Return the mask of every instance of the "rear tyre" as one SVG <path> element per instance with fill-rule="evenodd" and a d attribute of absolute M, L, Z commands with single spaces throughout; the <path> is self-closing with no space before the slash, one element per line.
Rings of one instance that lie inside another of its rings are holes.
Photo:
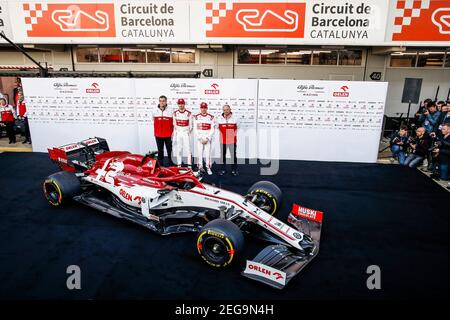
<path fill-rule="evenodd" d="M 269 181 L 259 181 L 250 187 L 248 191 L 248 198 L 257 206 L 271 215 L 275 215 L 279 210 L 281 206 L 282 197 L 282 193 L 278 186 L 273 183 Z"/>
<path fill-rule="evenodd" d="M 224 267 L 230 264 L 237 253 L 243 248 L 244 242 L 244 238 L 241 230 L 231 221 L 223 219 L 217 219 L 207 223 L 200 232 L 197 238 L 197 248 L 198 252 L 205 262 L 214 267 Z"/>
<path fill-rule="evenodd" d="M 45 196 L 47 200 L 51 205 L 55 207 L 59 207 L 65 204 L 69 201 L 75 196 L 81 193 L 81 188 L 79 180 L 74 173 L 64 171 L 60 171 L 47 177 L 43 183 L 43 191 Z"/>

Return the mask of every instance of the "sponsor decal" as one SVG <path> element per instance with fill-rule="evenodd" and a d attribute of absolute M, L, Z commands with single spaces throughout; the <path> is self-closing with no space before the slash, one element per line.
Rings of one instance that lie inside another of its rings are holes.
<path fill-rule="evenodd" d="M 294 237 L 300 240 L 304 238 L 303 237 L 300 233 L 296 232 L 294 232 L 293 235 Z"/>
<path fill-rule="evenodd" d="M 36 3 L 23 3 L 22 5 L 27 33 L 28 37 L 116 37 L 115 25 L 114 8 L 114 3 Z"/>
<path fill-rule="evenodd" d="M 392 40 L 397 41 L 450 41 L 450 0 L 397 0 L 394 15 Z"/>
<path fill-rule="evenodd" d="M 319 222 L 321 223 L 323 219 L 323 212 L 316 210 L 304 207 L 297 204 L 294 204 L 292 208 L 291 213 L 295 216 L 313 221 Z"/>
<path fill-rule="evenodd" d="M 217 237 L 222 239 L 226 237 L 223 234 L 215 232 L 211 230 L 208 230 L 207 234 L 210 235 Z"/>
<path fill-rule="evenodd" d="M 320 95 L 325 93 L 325 87 L 315 85 L 311 85 L 299 84 L 297 87 L 297 93 L 301 94 L 302 96 L 311 97 L 316 97 Z"/>
<path fill-rule="evenodd" d="M 284 272 L 263 264 L 247 260 L 246 269 L 244 270 L 244 274 L 249 274 L 259 276 L 275 282 L 280 284 L 284 286 L 286 283 L 286 273 Z"/>
<path fill-rule="evenodd" d="M 141 198 L 142 200 L 141 196 L 135 196 L 133 199 L 133 201 L 137 202 L 135 201 L 137 201 L 140 206 L 141 202 Z"/>
<path fill-rule="evenodd" d="M 90 87 L 88 88 L 86 88 L 86 93 L 100 93 L 100 91 L 99 84 L 97 83 L 92 83 Z"/>
<path fill-rule="evenodd" d="M 306 3 L 276 2 L 251 2 L 247 3 L 241 2 L 232 3 L 223 1 L 223 2 L 205 2 L 206 16 L 206 37 L 248 37 L 252 38 L 256 37 L 261 38 L 304 38 L 304 30 Z"/>
<path fill-rule="evenodd" d="M 91 145 L 99 143 L 100 142 L 96 139 L 90 139 L 82 141 L 82 143 L 87 144 L 85 145 L 91 146 Z"/>
<path fill-rule="evenodd" d="M 72 144 L 61 147 L 63 150 L 67 152 L 70 151 L 80 148 L 82 147 L 80 145 L 76 143 L 77 144 Z"/>
<path fill-rule="evenodd" d="M 204 93 L 207 94 L 220 94 L 219 85 L 217 83 L 213 83 L 210 87 L 210 88 L 204 90 Z"/>
<path fill-rule="evenodd" d="M 348 86 L 345 85 L 340 87 L 340 91 L 333 92 L 333 97 L 348 97 L 349 95 L 348 88 L 349 90 Z"/>
<path fill-rule="evenodd" d="M 129 201 L 132 202 L 133 200 L 132 195 L 127 192 L 123 189 L 120 189 L 119 193 L 124 199 Z"/>
<path fill-rule="evenodd" d="M 174 92 L 176 94 L 185 96 L 195 92 L 197 89 L 195 84 L 183 83 L 185 82 L 181 83 L 171 83 L 170 86 L 170 91 Z"/>
<path fill-rule="evenodd" d="M 209 123 L 198 123 L 197 125 L 197 129 L 200 130 L 210 130 L 211 128 L 211 124 Z"/>

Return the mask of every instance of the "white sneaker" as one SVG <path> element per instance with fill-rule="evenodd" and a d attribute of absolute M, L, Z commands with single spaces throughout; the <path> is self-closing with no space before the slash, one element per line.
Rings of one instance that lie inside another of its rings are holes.
<path fill-rule="evenodd" d="M 212 172 L 210 168 L 208 167 L 207 166 L 206 171 L 208 175 L 212 175 Z"/>

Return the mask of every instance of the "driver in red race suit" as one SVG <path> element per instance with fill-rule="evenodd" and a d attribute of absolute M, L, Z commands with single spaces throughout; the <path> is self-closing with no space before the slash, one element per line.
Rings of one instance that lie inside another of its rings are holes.
<path fill-rule="evenodd" d="M 192 115 L 190 111 L 185 108 L 185 99 L 178 99 L 178 102 L 177 102 L 179 109 L 174 112 L 173 117 L 173 122 L 174 130 L 172 138 L 173 143 L 175 160 L 177 165 L 181 167 L 183 155 L 187 157 L 187 164 L 190 169 L 192 165 L 191 140 L 191 133 L 193 125 Z"/>
<path fill-rule="evenodd" d="M 171 107 L 167 105 L 167 97 L 163 95 L 159 97 L 159 103 L 152 111 L 152 116 L 154 123 L 154 134 L 156 141 L 158 152 L 158 159 L 163 166 L 164 152 L 164 144 L 167 151 L 169 166 L 173 166 L 172 157 L 172 139 L 171 139 L 173 131 L 173 111 Z"/>
<path fill-rule="evenodd" d="M 204 171 L 203 164 L 203 160 L 205 160 L 206 166 L 206 172 L 210 175 L 212 174 L 211 167 L 211 158 L 210 154 L 212 137 L 214 133 L 214 116 L 208 113 L 208 106 L 206 102 L 202 102 L 200 106 L 201 112 L 194 116 L 194 126 L 195 140 L 197 143 L 197 151 L 198 153 L 197 158 L 198 168 L 200 171 Z"/>

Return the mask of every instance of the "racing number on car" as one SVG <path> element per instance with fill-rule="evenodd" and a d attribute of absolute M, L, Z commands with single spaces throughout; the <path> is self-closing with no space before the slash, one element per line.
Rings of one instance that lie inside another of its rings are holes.
<path fill-rule="evenodd" d="M 101 169 L 97 169 L 96 172 L 97 173 L 96 180 L 115 185 L 114 178 L 117 174 L 117 172 L 122 171 L 125 165 L 121 162 L 114 162 L 108 167 L 112 159 L 108 159 L 105 163 Z"/>

